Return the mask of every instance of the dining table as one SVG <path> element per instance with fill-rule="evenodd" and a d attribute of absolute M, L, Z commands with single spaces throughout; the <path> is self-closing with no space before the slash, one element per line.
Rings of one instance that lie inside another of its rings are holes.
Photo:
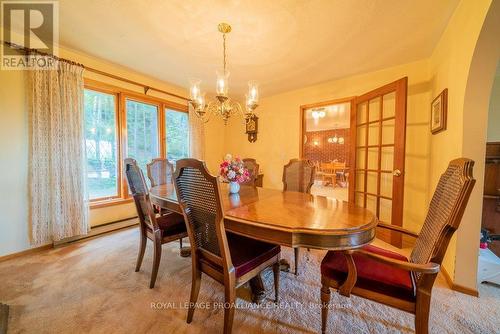
<path fill-rule="evenodd" d="M 371 243 L 375 237 L 378 220 L 371 211 L 348 202 L 332 198 L 304 193 L 242 185 L 239 193 L 230 194 L 228 184 L 220 182 L 222 205 L 224 216 L 224 226 L 227 231 L 259 240 L 290 247 L 301 247 L 313 249 L 333 250 L 342 251 L 345 255 L 349 271 L 345 283 L 338 292 L 348 296 L 356 280 L 356 269 L 351 255 L 353 250 Z M 150 188 L 150 199 L 152 203 L 164 209 L 182 214 L 174 186 L 169 183 Z M 263 296 L 263 286 L 260 278 L 253 282 L 252 290 L 256 296 Z M 288 266 L 285 260 L 284 267 Z"/>

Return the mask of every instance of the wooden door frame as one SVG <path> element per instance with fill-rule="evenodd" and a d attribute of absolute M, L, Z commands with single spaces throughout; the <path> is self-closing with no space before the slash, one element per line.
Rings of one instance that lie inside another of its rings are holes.
<path fill-rule="evenodd" d="M 395 124 L 394 143 L 394 151 L 393 170 L 399 169 L 402 175 L 396 179 L 393 178 L 391 224 L 398 226 L 402 226 L 403 220 L 404 196 L 405 156 L 406 134 L 407 94 L 408 77 L 403 78 L 377 88 L 362 95 L 356 97 L 354 101 L 354 106 L 351 112 L 351 135 L 354 140 L 351 140 L 351 165 L 356 166 L 356 129 L 357 112 L 356 107 L 360 101 L 365 101 L 369 104 L 370 100 L 379 96 L 395 92 L 395 111 L 394 120 Z M 349 202 L 354 203 L 355 191 L 355 176 L 356 172 L 353 168 L 349 176 Z M 390 238 L 393 245 L 401 248 L 402 244 L 402 234 L 391 232 Z M 379 170 L 380 168 L 381 150 L 382 142 L 380 136 L 378 145 L 379 147 Z M 383 114 L 379 116 L 380 126 L 380 131 L 382 131 Z M 377 187 L 380 187 L 380 173 L 379 171 Z M 403 113 L 397 113 L 402 107 L 406 111 Z M 365 156 L 365 169 L 368 169 L 367 160 Z M 395 126 L 398 124 L 403 124 L 403 126 Z M 401 143 L 401 145 L 396 145 L 396 143 Z M 399 200 L 394 201 L 395 197 Z M 381 96 L 381 105 L 383 100 Z M 366 111 L 368 116 L 369 110 Z M 369 147 L 366 147 L 367 152 Z"/>
<path fill-rule="evenodd" d="M 299 150 L 299 156 L 302 160 L 304 157 L 304 138 L 306 130 L 305 117 L 305 110 L 318 107 L 322 107 L 332 105 L 346 103 L 350 103 L 351 113 L 354 107 L 355 95 L 350 97 L 336 99 L 320 102 L 310 104 L 302 105 L 300 107 L 300 127 Z M 351 130 L 350 133 L 351 135 Z"/>

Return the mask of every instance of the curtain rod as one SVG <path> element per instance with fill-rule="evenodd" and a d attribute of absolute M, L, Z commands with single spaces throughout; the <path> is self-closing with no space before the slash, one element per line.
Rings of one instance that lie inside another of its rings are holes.
<path fill-rule="evenodd" d="M 139 82 L 135 81 L 112 74 L 90 67 L 84 65 L 67 59 L 62 58 L 39 51 L 35 49 L 31 49 L 20 46 L 10 42 L 4 41 L 5 44 L 12 48 L 16 49 L 21 50 L 27 53 L 33 52 L 44 56 L 48 56 L 58 60 L 66 62 L 83 67 L 87 70 L 94 73 L 112 78 L 113 79 L 121 81 L 138 86 L 143 87 L 145 96 L 148 91 L 155 91 L 187 101 L 189 101 L 189 99 L 185 97 L 163 90 L 146 85 Z"/>

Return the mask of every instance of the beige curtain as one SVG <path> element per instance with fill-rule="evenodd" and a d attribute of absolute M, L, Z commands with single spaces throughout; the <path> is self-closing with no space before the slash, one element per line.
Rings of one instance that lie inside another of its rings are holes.
<path fill-rule="evenodd" d="M 189 105 L 189 129 L 190 139 L 189 144 L 190 142 L 190 157 L 195 158 L 199 160 L 205 160 L 205 141 L 204 124 L 199 118 L 194 111 L 191 105 Z"/>
<path fill-rule="evenodd" d="M 30 157 L 29 176 L 30 214 L 32 238 L 32 244 L 37 245 L 58 241 L 65 238 L 85 234 L 89 231 L 88 214 L 88 203 L 85 188 L 84 172 L 85 168 L 84 127 L 83 92 L 83 67 L 75 64 L 59 61 L 55 70 L 33 70 L 28 73 L 30 118 Z"/>

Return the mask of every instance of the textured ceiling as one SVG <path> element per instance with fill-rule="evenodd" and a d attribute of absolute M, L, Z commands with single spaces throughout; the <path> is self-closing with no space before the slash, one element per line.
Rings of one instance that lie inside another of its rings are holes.
<path fill-rule="evenodd" d="M 274 0 L 218 0 L 210 1 L 188 0 L 60 0 L 60 41 L 62 45 L 108 60 L 162 80 L 187 87 L 192 76 L 203 80 L 202 89 L 214 92 L 215 70 L 222 66 L 222 40 L 216 25 L 224 20 L 234 27 L 228 38 L 228 56 L 230 75 L 230 93 L 240 95 L 245 91 L 247 80 L 257 80 L 261 85 L 261 94 L 266 96 L 337 78 L 405 63 L 429 57 L 459 0 L 312 0 L 308 1 Z"/>

